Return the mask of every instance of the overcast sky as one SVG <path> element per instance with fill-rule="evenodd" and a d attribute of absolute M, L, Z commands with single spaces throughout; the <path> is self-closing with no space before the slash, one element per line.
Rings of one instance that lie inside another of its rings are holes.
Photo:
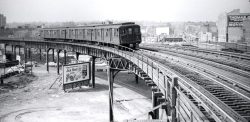
<path fill-rule="evenodd" d="M 7 22 L 30 22 L 37 21 L 52 22 L 75 21 L 91 21 L 118 20 L 122 20 L 139 21 L 143 20 L 148 21 L 211 21 L 216 21 L 219 14 L 224 12 L 228 12 L 234 9 L 241 9 L 241 12 L 250 13 L 250 4 L 249 0 L 0 0 L 0 13 L 4 14 L 7 18 Z"/>

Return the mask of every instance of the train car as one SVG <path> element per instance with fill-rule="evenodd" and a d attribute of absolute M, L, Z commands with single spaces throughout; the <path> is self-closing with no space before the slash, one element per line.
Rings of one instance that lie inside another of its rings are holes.
<path fill-rule="evenodd" d="M 46 40 L 52 40 L 57 41 L 62 40 L 66 41 L 85 42 L 100 43 L 107 44 L 120 45 L 128 47 L 135 49 L 138 48 L 138 47 L 141 42 L 141 37 L 140 26 L 132 22 L 115 24 L 97 25 L 87 26 L 72 27 L 68 27 L 48 28 L 42 28 L 40 36 Z"/>

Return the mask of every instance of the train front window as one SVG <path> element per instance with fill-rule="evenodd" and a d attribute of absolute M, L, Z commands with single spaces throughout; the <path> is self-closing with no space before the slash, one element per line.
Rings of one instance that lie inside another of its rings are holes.
<path fill-rule="evenodd" d="M 140 32 L 139 33 L 139 28 L 134 28 L 134 32 L 135 34 L 139 34 Z"/>

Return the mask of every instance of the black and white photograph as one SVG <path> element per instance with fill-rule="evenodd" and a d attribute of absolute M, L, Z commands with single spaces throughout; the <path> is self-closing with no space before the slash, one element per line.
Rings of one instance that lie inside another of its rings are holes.
<path fill-rule="evenodd" d="M 250 0 L 0 0 L 0 122 L 250 122 Z"/>

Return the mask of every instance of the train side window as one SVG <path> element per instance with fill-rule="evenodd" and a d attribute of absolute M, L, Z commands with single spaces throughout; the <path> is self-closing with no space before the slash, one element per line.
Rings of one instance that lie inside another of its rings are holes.
<path fill-rule="evenodd" d="M 128 28 L 128 34 L 132 34 L 132 28 Z"/>

